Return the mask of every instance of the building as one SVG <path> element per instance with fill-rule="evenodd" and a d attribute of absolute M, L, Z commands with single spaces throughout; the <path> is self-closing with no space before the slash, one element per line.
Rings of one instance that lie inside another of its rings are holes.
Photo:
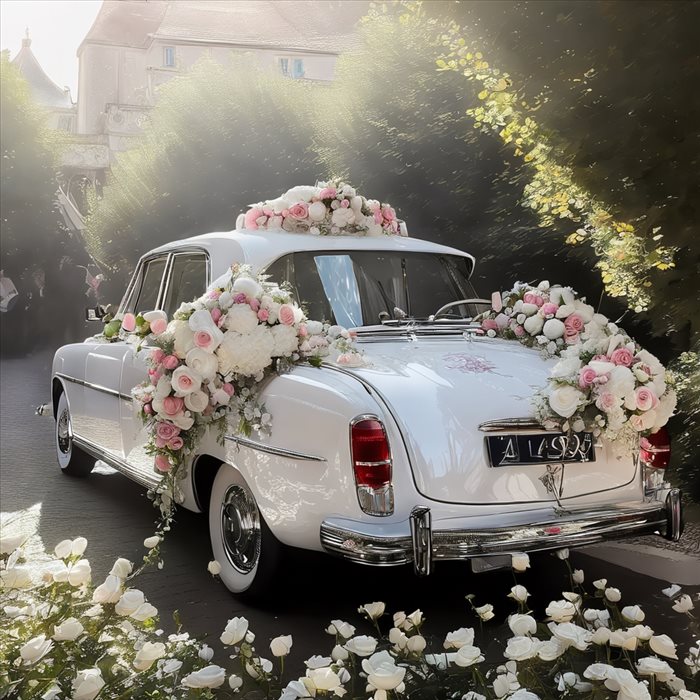
<path fill-rule="evenodd" d="M 80 229 L 87 206 L 85 192 L 90 188 L 100 189 L 119 152 L 127 149 L 139 132 L 157 99 L 159 87 L 176 76 L 184 74 L 204 55 L 225 65 L 233 53 L 253 55 L 262 67 L 277 71 L 291 79 L 332 81 L 338 55 L 353 45 L 357 22 L 366 13 L 369 3 L 364 0 L 104 0 L 93 25 L 78 48 L 79 72 L 77 103 L 73 103 L 69 91 L 54 84 L 44 72 L 31 51 L 28 35 L 14 62 L 26 78 L 37 101 L 48 110 L 52 125 L 71 134 L 70 143 L 63 157 L 59 198 L 64 208 L 66 221 L 74 229 Z"/>

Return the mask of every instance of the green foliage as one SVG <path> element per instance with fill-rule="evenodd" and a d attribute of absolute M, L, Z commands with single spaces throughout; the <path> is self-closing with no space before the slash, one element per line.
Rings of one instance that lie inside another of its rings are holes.
<path fill-rule="evenodd" d="M 158 245 L 191 235 L 234 228 L 237 215 L 251 203 L 289 188 L 290 183 L 315 181 L 319 173 L 313 156 L 308 148 L 311 141 L 309 111 L 316 102 L 319 88 L 263 71 L 247 57 L 234 57 L 225 67 L 209 59 L 200 60 L 187 75 L 174 79 L 163 87 L 142 136 L 134 148 L 120 155 L 102 199 L 89 217 L 87 238 L 90 251 L 124 276 L 140 255 Z"/>
<path fill-rule="evenodd" d="M 0 185 L 2 191 L 2 232 L 3 264 L 8 275 L 20 276 L 30 265 L 42 265 L 53 258 L 61 236 L 57 235 L 63 228 L 55 202 L 56 183 L 55 166 L 58 144 L 55 138 L 45 125 L 45 114 L 31 99 L 28 86 L 16 67 L 11 64 L 7 54 L 3 53 L 0 59 Z"/>

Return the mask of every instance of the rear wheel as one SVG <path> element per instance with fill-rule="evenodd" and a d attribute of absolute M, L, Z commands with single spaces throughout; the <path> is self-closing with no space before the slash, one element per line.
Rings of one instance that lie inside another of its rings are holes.
<path fill-rule="evenodd" d="M 56 414 L 55 435 L 56 452 L 59 465 L 63 473 L 73 476 L 85 477 L 92 471 L 96 460 L 74 444 L 69 404 L 64 392 L 59 398 Z"/>
<path fill-rule="evenodd" d="M 253 599 L 264 599 L 274 580 L 274 575 L 281 562 L 282 547 L 264 522 L 252 493 L 240 473 L 231 467 L 223 464 L 216 475 L 211 494 L 209 513 L 209 528 L 214 557 L 221 567 L 220 577 L 228 589 L 238 596 Z"/>

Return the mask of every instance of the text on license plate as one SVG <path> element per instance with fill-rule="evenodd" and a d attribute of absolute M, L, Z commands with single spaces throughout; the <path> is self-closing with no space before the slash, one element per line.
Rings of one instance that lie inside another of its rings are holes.
<path fill-rule="evenodd" d="M 565 434 L 557 433 L 527 434 L 511 434 L 486 436 L 487 447 L 491 466 L 496 467 L 515 465 L 528 465 L 552 463 L 572 463 L 591 462 L 595 461 L 594 437 L 590 432 Z"/>

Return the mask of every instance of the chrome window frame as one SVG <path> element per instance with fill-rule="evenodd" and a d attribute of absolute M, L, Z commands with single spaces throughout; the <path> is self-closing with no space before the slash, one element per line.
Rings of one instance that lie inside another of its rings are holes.
<path fill-rule="evenodd" d="M 175 258 L 185 255 L 200 255 L 204 257 L 205 267 L 205 282 L 203 294 L 211 283 L 211 262 L 209 254 L 205 248 L 187 247 L 170 252 L 163 280 L 165 284 L 161 286 L 160 294 L 158 302 L 158 309 L 163 310 L 164 304 L 171 286 L 171 279 Z"/>

